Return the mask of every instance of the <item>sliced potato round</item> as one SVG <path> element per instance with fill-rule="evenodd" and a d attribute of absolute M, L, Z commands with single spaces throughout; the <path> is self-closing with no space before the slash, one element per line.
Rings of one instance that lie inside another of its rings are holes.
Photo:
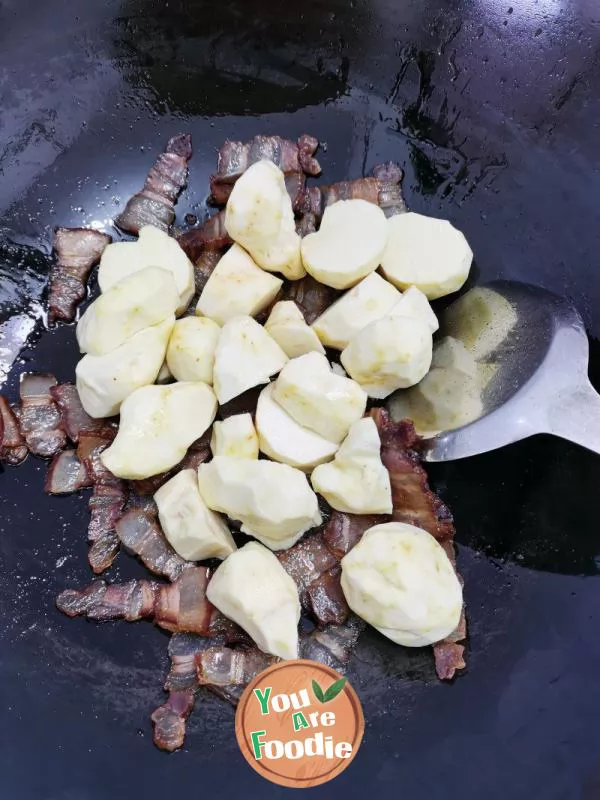
<path fill-rule="evenodd" d="M 223 327 L 217 344 L 213 374 L 214 387 L 220 404 L 224 404 L 252 387 L 269 382 L 270 377 L 280 371 L 288 359 L 284 352 L 263 327 L 250 317 L 237 317 L 227 322 Z"/>
<path fill-rule="evenodd" d="M 169 337 L 175 321 L 174 315 L 155 326 L 144 329 L 107 354 L 99 356 L 87 354 L 81 359 L 76 368 L 76 385 L 83 408 L 92 418 L 102 418 L 118 414 L 122 403 L 132 392 L 155 381 L 163 363 Z"/>
<path fill-rule="evenodd" d="M 463 602 L 461 585 L 446 554 L 438 542 L 426 531 L 408 524 L 392 522 L 374 526 L 367 530 L 360 541 L 342 560 L 342 589 L 351 609 L 393 641 L 408 647 L 420 647 L 445 639 L 457 626 L 461 615 Z"/>
<path fill-rule="evenodd" d="M 381 264 L 385 277 L 400 289 L 407 289 L 411 286 L 416 286 L 430 299 L 435 299 L 457 291 L 462 287 L 468 276 L 473 256 L 472 250 L 463 234 L 451 225 L 449 221 L 432 218 L 411 212 L 394 216 L 388 219 L 389 236 Z"/>
<path fill-rule="evenodd" d="M 337 201 L 325 209 L 319 231 L 303 237 L 301 247 L 302 259 L 305 268 L 315 279 L 328 286 L 338 289 L 345 289 L 353 286 L 379 266 L 387 243 L 388 232 L 386 219 L 383 212 L 378 206 L 360 199 Z"/>
<path fill-rule="evenodd" d="M 313 322 L 312 327 L 322 343 L 329 347 L 344 350 L 352 337 L 368 324 L 390 312 L 402 296 L 395 287 L 374 271 L 337 300 Z"/>
<path fill-rule="evenodd" d="M 429 325 L 420 319 L 401 316 L 388 315 L 369 325 L 353 337 L 346 349 L 342 352 L 341 362 L 348 373 L 371 398 L 383 399 L 399 388 L 406 388 L 419 382 L 427 373 L 431 365 L 432 353 L 432 335 Z"/>
<path fill-rule="evenodd" d="M 302 426 L 281 407 L 273 398 L 274 384 L 265 387 L 259 397 L 256 412 L 256 426 L 258 433 L 260 450 L 274 460 L 307 471 L 333 458 L 338 448 L 337 444 L 332 443 L 313 431 Z"/>
<path fill-rule="evenodd" d="M 259 268 L 249 254 L 235 243 L 219 261 L 210 276 L 200 296 L 196 309 L 196 314 L 206 316 L 221 325 L 237 316 L 245 315 L 253 317 L 272 303 L 281 288 L 283 281 Z"/>
<path fill-rule="evenodd" d="M 199 317 L 189 316 L 178 320 L 175 324 L 169 340 L 166 356 L 166 362 L 171 373 L 179 381 L 201 381 L 212 385 L 215 353 L 221 329 L 217 323 L 206 317 Z"/>
<path fill-rule="evenodd" d="M 179 303 L 176 314 L 181 314 L 188 306 L 194 294 L 194 273 L 192 264 L 176 240 L 163 231 L 151 225 L 140 228 L 138 241 L 128 242 L 117 242 L 109 245 L 102 254 L 98 272 L 98 280 L 101 291 L 105 292 L 125 277 L 148 267 L 159 267 L 172 273 L 179 293 Z"/>

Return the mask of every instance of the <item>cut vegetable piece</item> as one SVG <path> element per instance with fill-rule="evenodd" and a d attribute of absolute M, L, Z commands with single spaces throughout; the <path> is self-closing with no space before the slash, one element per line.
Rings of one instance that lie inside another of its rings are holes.
<path fill-rule="evenodd" d="M 176 318 L 172 317 L 159 324 L 141 331 L 107 354 L 99 356 L 86 354 L 76 366 L 76 385 L 83 409 L 93 418 L 102 418 L 118 414 L 122 403 L 132 392 L 155 381 L 164 361 L 168 340 Z"/>
<path fill-rule="evenodd" d="M 390 312 L 402 296 L 394 286 L 379 275 L 373 272 L 331 305 L 312 325 L 322 343 L 327 346 L 342 350 L 346 347 L 352 337 L 370 323 Z"/>
<path fill-rule="evenodd" d="M 160 229 L 147 225 L 140 230 L 138 240 L 130 242 L 117 242 L 108 246 L 104 251 L 100 263 L 98 274 L 98 282 L 102 293 L 106 291 L 129 275 L 149 267 L 159 267 L 172 273 L 179 295 L 177 314 L 184 313 L 194 295 L 194 276 L 193 265 L 176 240 Z"/>
<path fill-rule="evenodd" d="M 220 404 L 224 404 L 252 387 L 269 382 L 270 377 L 280 371 L 288 359 L 284 352 L 266 331 L 253 318 L 241 315 L 226 323 L 222 328 L 216 349 L 213 376 L 215 391 Z"/>
<path fill-rule="evenodd" d="M 198 472 L 200 493 L 207 506 L 242 522 L 242 531 L 266 543 L 273 549 L 284 549 L 297 541 L 303 533 L 321 522 L 317 498 L 303 473 L 287 465 L 261 460 L 240 459 L 217 455 L 210 463 L 200 465 Z"/>
<path fill-rule="evenodd" d="M 298 659 L 298 624 L 300 617 L 300 605 L 297 589 L 293 580 L 285 571 L 275 556 L 268 549 L 252 541 L 235 552 L 216 570 L 207 587 L 207 597 L 218 610 L 245 630 L 263 652 L 270 653 L 283 659 Z"/>
<path fill-rule="evenodd" d="M 166 356 L 167 364 L 173 376 L 179 381 L 201 381 L 212 385 L 215 353 L 221 329 L 217 323 L 210 319 L 203 317 L 188 316 L 176 322 L 169 341 Z"/>
<path fill-rule="evenodd" d="M 280 272 L 289 280 L 301 279 L 305 274 L 300 254 L 300 237 L 296 232 L 294 215 L 290 197 L 286 190 L 284 173 L 270 161 L 262 160 L 250 166 L 237 181 L 228 200 L 225 215 L 225 226 L 232 239 L 244 247 L 261 268 L 270 272 Z"/>
<path fill-rule="evenodd" d="M 367 530 L 360 541 L 342 560 L 342 588 L 349 605 L 353 611 L 398 644 L 410 647 L 421 647 L 442 640 L 456 629 L 462 613 L 462 589 L 453 567 L 440 544 L 426 531 L 408 524 L 393 522 L 374 526 Z"/>
<path fill-rule="evenodd" d="M 249 412 L 233 415 L 222 421 L 214 422 L 211 441 L 211 448 L 213 456 L 227 456 L 242 459 L 258 459 L 259 451 L 258 435 Z"/>
<path fill-rule="evenodd" d="M 423 292 L 415 286 L 411 286 L 403 293 L 398 301 L 389 312 L 392 315 L 404 316 L 424 320 L 428 325 L 432 333 L 436 332 L 439 327 L 439 322 L 427 298 Z"/>
<path fill-rule="evenodd" d="M 217 400 L 210 386 L 203 383 L 181 382 L 166 386 L 147 386 L 133 392 L 122 404 L 119 430 L 111 446 L 102 452 L 101 459 L 105 467 L 116 476 L 133 480 L 146 478 L 168 470 L 180 462 L 191 444 L 199 438 L 212 425 L 217 409 Z"/>
<path fill-rule="evenodd" d="M 316 432 L 329 441 L 339 444 L 346 436 L 352 424 L 363 416 L 366 407 L 367 395 L 355 381 L 338 375 L 333 372 L 325 356 L 315 353 L 309 353 L 286 363 L 274 386 L 273 399 L 301 425 Z"/>
<path fill-rule="evenodd" d="M 353 337 L 346 349 L 342 352 L 341 361 L 350 376 L 356 381 L 371 398 L 383 399 L 399 388 L 406 388 L 419 382 L 427 373 L 431 365 L 432 353 L 432 335 L 428 324 L 420 319 L 400 316 L 387 315 L 369 325 Z"/>
<path fill-rule="evenodd" d="M 389 236 L 386 248 L 381 263 L 385 276 L 400 289 L 407 289 L 411 286 L 416 286 L 430 299 L 435 299 L 459 290 L 467 279 L 471 265 L 473 254 L 464 235 L 451 225 L 449 221 L 432 218 L 411 212 L 391 217 L 387 221 Z"/>
<path fill-rule="evenodd" d="M 236 550 L 235 542 L 224 520 L 205 505 L 199 493 L 197 473 L 192 469 L 185 469 L 178 473 L 168 481 L 155 493 L 154 498 L 158 508 L 160 523 L 167 539 L 173 548 L 181 557 L 191 561 L 197 561 L 209 558 L 225 558 Z"/>
<path fill-rule="evenodd" d="M 173 315 L 178 306 L 179 296 L 172 273 L 157 267 L 148 267 L 126 277 L 97 298 L 86 310 L 80 319 L 76 331 L 77 338 L 81 352 L 96 355 L 104 355 L 115 349 L 141 330 L 159 324 Z"/>
<path fill-rule="evenodd" d="M 294 358 L 309 352 L 315 351 L 324 354 L 324 349 L 316 333 L 306 323 L 300 310 L 293 301 L 280 301 L 274 305 L 270 315 L 265 324 L 265 328 L 284 351 L 289 358 Z"/>
<path fill-rule="evenodd" d="M 302 240 L 302 258 L 305 268 L 312 276 L 325 285 L 338 289 L 345 289 L 351 287 L 378 267 L 386 247 L 388 235 L 387 223 L 384 213 L 378 206 L 363 200 L 356 199 L 337 202 L 326 208 L 319 231 L 305 236 Z"/>
<path fill-rule="evenodd" d="M 196 309 L 196 314 L 208 317 L 221 325 L 237 316 L 247 315 L 253 317 L 273 302 L 283 284 L 282 280 L 263 271 L 243 248 L 235 243 L 219 261 L 209 278 L 200 296 Z"/>
<path fill-rule="evenodd" d="M 339 511 L 356 514 L 392 514 L 392 506 L 390 476 L 381 459 L 381 443 L 376 424 L 371 417 L 366 417 L 354 423 L 332 462 L 317 467 L 312 473 L 311 482 L 315 491 L 322 495 L 333 508 Z"/>
<path fill-rule="evenodd" d="M 338 446 L 311 430 L 300 425 L 273 399 L 274 385 L 269 385 L 261 392 L 256 409 L 256 425 L 258 433 L 260 450 L 274 460 L 308 472 L 316 466 L 330 460 L 336 453 Z"/>

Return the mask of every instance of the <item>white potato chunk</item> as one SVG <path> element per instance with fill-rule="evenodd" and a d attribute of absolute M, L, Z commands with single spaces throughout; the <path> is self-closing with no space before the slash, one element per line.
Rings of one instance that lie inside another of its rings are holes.
<path fill-rule="evenodd" d="M 348 377 L 346 372 L 342 366 L 336 362 L 332 362 L 331 364 L 331 368 L 334 374 L 344 377 Z"/>
<path fill-rule="evenodd" d="M 315 491 L 322 495 L 333 508 L 339 511 L 356 514 L 392 514 L 392 506 L 390 476 L 381 459 L 381 443 L 376 424 L 371 417 L 366 417 L 354 423 L 332 462 L 318 466 L 312 473 L 311 482 Z"/>
<path fill-rule="evenodd" d="M 339 444 L 346 436 L 352 424 L 363 416 L 366 406 L 367 396 L 361 387 L 353 380 L 340 376 L 333 372 L 325 356 L 317 353 L 309 353 L 288 362 L 282 370 L 274 385 L 273 398 L 287 413 L 301 425 L 314 431 L 327 440 Z"/>
<path fill-rule="evenodd" d="M 264 270 L 281 273 L 290 280 L 297 280 L 305 275 L 300 254 L 300 238 L 296 231 L 294 215 L 290 197 L 286 189 L 284 173 L 270 160 L 261 160 L 248 168 L 236 182 L 227 203 L 225 215 L 225 227 L 232 239 L 246 249 L 258 265 Z"/>
<path fill-rule="evenodd" d="M 283 281 L 259 268 L 249 254 L 240 245 L 234 244 L 218 262 L 210 276 L 200 296 L 196 309 L 196 314 L 208 317 L 221 325 L 234 317 L 243 315 L 254 316 L 271 304 L 281 288 Z"/>
<path fill-rule="evenodd" d="M 98 272 L 98 280 L 101 292 L 105 292 L 125 277 L 148 267 L 159 267 L 172 273 L 179 295 L 179 303 L 176 313 L 181 314 L 188 306 L 193 296 L 195 287 L 193 265 L 176 240 L 163 231 L 153 226 L 148 225 L 140 228 L 138 241 L 118 242 L 108 245 L 102 255 Z"/>
<path fill-rule="evenodd" d="M 270 384 L 262 391 L 259 397 L 256 412 L 256 425 L 258 433 L 260 450 L 266 455 L 274 460 L 308 472 L 316 466 L 330 460 L 338 450 L 338 445 L 327 440 L 313 431 L 300 425 L 273 399 L 274 384 Z"/>
<path fill-rule="evenodd" d="M 341 350 L 345 348 L 353 336 L 370 323 L 390 312 L 402 296 L 395 287 L 374 271 L 337 300 L 313 322 L 312 327 L 324 345 Z"/>
<path fill-rule="evenodd" d="M 229 321 L 222 328 L 215 353 L 213 380 L 215 391 L 220 404 L 224 404 L 252 387 L 269 382 L 270 377 L 280 371 L 288 359 L 285 353 L 260 324 L 248 316 L 240 316 Z"/>
<path fill-rule="evenodd" d="M 274 550 L 285 549 L 295 543 L 307 530 L 321 523 L 317 497 L 312 490 L 304 473 L 287 465 L 263 460 L 238 459 L 225 456 L 216 456 L 210 463 L 200 465 L 198 472 L 200 493 L 208 507 L 242 523 L 242 531 L 255 537 Z"/>
<path fill-rule="evenodd" d="M 369 325 L 353 337 L 346 349 L 342 352 L 341 362 L 348 373 L 363 389 L 371 398 L 383 399 L 399 388 L 406 388 L 419 382 L 427 373 L 431 365 L 432 353 L 432 333 L 426 321 L 408 317 L 388 315 Z"/>
<path fill-rule="evenodd" d="M 461 615 L 463 602 L 461 585 L 445 552 L 435 539 L 426 531 L 408 524 L 392 522 L 374 526 L 367 530 L 360 541 L 342 560 L 342 590 L 351 609 L 393 641 L 407 647 L 419 647 L 432 644 L 445 638 L 457 627 Z"/>
<path fill-rule="evenodd" d="M 386 218 L 383 212 L 378 206 L 360 199 L 337 201 L 325 209 L 319 230 L 304 237 L 301 246 L 302 258 L 306 271 L 323 284 L 338 289 L 345 289 L 353 286 L 379 266 L 387 243 L 388 234 Z"/>
<path fill-rule="evenodd" d="M 197 561 L 212 558 L 224 559 L 237 549 L 232 536 L 223 518 L 208 508 L 199 494 L 197 472 L 192 469 L 185 469 L 178 473 L 159 488 L 153 496 L 158 508 L 160 524 L 170 545 L 182 558 L 192 561 Z"/>
<path fill-rule="evenodd" d="M 217 402 L 211 387 L 204 383 L 181 382 L 165 386 L 146 386 L 134 391 L 122 404 L 119 430 L 113 443 L 101 455 L 102 464 L 117 477 L 128 479 L 143 479 L 166 471 L 180 462 L 190 445 L 210 427 L 216 414 Z"/>
<path fill-rule="evenodd" d="M 221 330 L 218 324 L 209 318 L 189 316 L 176 322 L 169 340 L 166 357 L 168 367 L 173 376 L 179 381 L 200 381 L 213 385 L 213 371 L 216 349 Z"/>
<path fill-rule="evenodd" d="M 300 606 L 296 584 L 286 572 L 275 555 L 257 542 L 250 542 L 227 558 L 217 569 L 207 587 L 207 598 L 218 610 L 245 630 L 261 650 L 284 659 L 298 659 L 298 625 L 300 617 Z"/>
<path fill-rule="evenodd" d="M 425 437 L 433 436 L 441 431 L 450 430 L 465 425 L 481 416 L 483 412 L 482 391 L 484 387 L 484 380 L 474 358 L 461 342 L 451 337 L 446 337 L 435 345 L 431 370 L 417 386 L 396 395 L 390 400 L 390 411 L 394 419 L 411 418 L 418 433 Z"/>
<path fill-rule="evenodd" d="M 76 383 L 81 403 L 88 414 L 95 418 L 109 417 L 119 413 L 122 402 L 136 389 L 154 383 L 163 363 L 169 337 L 176 318 L 172 316 L 160 324 L 141 331 L 107 354 L 99 356 L 86 354 L 76 367 Z"/>
<path fill-rule="evenodd" d="M 381 262 L 382 269 L 388 280 L 402 290 L 415 285 L 430 299 L 435 299 L 457 291 L 462 287 L 468 276 L 473 256 L 472 250 L 463 234 L 451 225 L 449 221 L 432 218 L 411 212 L 390 217 L 387 221 L 389 228 L 389 236 L 386 249 Z"/>
<path fill-rule="evenodd" d="M 305 321 L 301 311 L 293 301 L 281 301 L 275 304 L 265 324 L 265 328 L 284 351 L 289 358 L 294 358 L 312 351 L 324 353 L 325 351 L 316 333 Z"/>
<path fill-rule="evenodd" d="M 81 352 L 96 355 L 103 355 L 118 347 L 141 330 L 159 324 L 173 315 L 179 303 L 179 297 L 176 285 L 172 275 L 169 271 L 156 267 L 149 267 L 129 275 L 102 294 L 87 308 L 77 324 L 76 335 Z"/>
<path fill-rule="evenodd" d="M 436 332 L 439 327 L 439 322 L 427 298 L 423 292 L 415 286 L 411 286 L 401 295 L 398 301 L 392 308 L 389 313 L 392 315 L 404 316 L 424 320 L 428 325 L 432 333 Z"/>
<path fill-rule="evenodd" d="M 233 415 L 223 421 L 215 422 L 213 426 L 211 442 L 211 449 L 214 456 L 222 455 L 242 459 L 258 459 L 259 451 L 258 435 L 251 416 L 248 412 L 243 414 Z"/>

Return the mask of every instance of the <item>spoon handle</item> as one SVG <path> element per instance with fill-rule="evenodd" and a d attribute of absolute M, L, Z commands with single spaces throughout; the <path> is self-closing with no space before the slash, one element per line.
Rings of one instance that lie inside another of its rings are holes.
<path fill-rule="evenodd" d="M 559 392 L 548 410 L 548 432 L 578 444 L 591 451 L 600 454 L 600 396 L 588 381 L 574 390 Z"/>

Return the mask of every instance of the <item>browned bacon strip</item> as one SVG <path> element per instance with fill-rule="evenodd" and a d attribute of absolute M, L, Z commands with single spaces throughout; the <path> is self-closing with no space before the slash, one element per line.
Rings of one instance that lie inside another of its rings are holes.
<path fill-rule="evenodd" d="M 82 407 L 76 385 L 68 383 L 55 385 L 50 388 L 50 393 L 58 407 L 61 418 L 61 424 L 70 440 L 77 444 L 81 432 L 98 433 L 102 434 L 113 430 L 116 434 L 117 426 L 116 421 L 105 419 L 95 419 L 89 416 Z"/>
<path fill-rule="evenodd" d="M 128 494 L 125 482 L 115 477 L 105 468 L 100 459 L 101 454 L 111 442 L 117 431 L 107 427 L 106 430 L 94 433 L 83 432 L 79 433 L 78 455 L 93 483 L 93 494 L 89 501 L 91 517 L 88 529 L 88 541 L 90 545 L 88 553 L 88 560 L 93 571 L 98 574 L 106 570 L 113 562 L 119 550 L 119 541 L 114 526 L 124 510 Z"/>
<path fill-rule="evenodd" d="M 232 704 L 236 706 L 247 684 L 258 674 L 272 664 L 280 660 L 262 652 L 254 645 L 242 649 L 234 649 L 224 646 L 211 647 L 196 656 L 198 683 Z"/>
<path fill-rule="evenodd" d="M 193 263 L 197 262 L 204 250 L 222 250 L 233 243 L 227 232 L 225 226 L 225 211 L 223 210 L 206 220 L 200 227 L 191 229 L 181 234 L 178 238 L 178 242 L 188 257 Z"/>
<path fill-rule="evenodd" d="M 183 571 L 173 584 L 164 584 L 147 580 L 135 580 L 124 583 L 109 584 L 101 580 L 96 580 L 87 587 L 63 591 L 57 598 L 57 607 L 69 616 L 84 616 L 90 619 L 101 620 L 124 619 L 128 621 L 135 621 L 146 618 L 168 631 L 206 635 L 209 630 L 214 608 L 206 598 L 206 588 L 208 581 L 208 570 L 203 567 L 192 567 Z"/>
<path fill-rule="evenodd" d="M 48 494 L 59 495 L 69 494 L 92 485 L 91 479 L 82 463 L 77 456 L 76 451 L 72 449 L 67 449 L 56 454 L 49 466 L 43 490 Z"/>
<path fill-rule="evenodd" d="M 389 521 L 390 517 L 382 515 L 355 515 L 334 511 L 323 531 L 323 541 L 332 554 L 339 560 L 356 545 L 366 530 L 374 525 Z"/>
<path fill-rule="evenodd" d="M 366 626 L 366 622 L 351 613 L 342 625 L 330 625 L 321 630 L 317 629 L 309 633 L 301 633 L 299 650 L 301 658 L 311 659 L 327 665 L 340 672 L 344 672 L 360 635 Z"/>
<path fill-rule="evenodd" d="M 450 680 L 455 677 L 456 672 L 465 668 L 466 664 L 464 657 L 465 647 L 461 644 L 445 640 L 433 644 L 436 672 L 440 680 Z"/>
<path fill-rule="evenodd" d="M 130 198 L 123 212 L 114 221 L 120 228 L 136 235 L 144 225 L 152 225 L 167 232 L 175 218 L 174 205 L 181 191 L 187 183 L 188 171 L 188 162 L 192 155 L 191 135 L 181 134 L 170 139 L 164 152 L 160 154 L 148 173 L 143 189 Z"/>
<path fill-rule="evenodd" d="M 217 173 L 211 176 L 211 202 L 217 205 L 224 205 L 227 201 L 233 185 L 242 174 L 253 164 L 263 159 L 271 160 L 286 174 L 297 173 L 315 176 L 321 173 L 320 166 L 314 155 L 318 147 L 318 140 L 306 134 L 299 138 L 297 144 L 277 136 L 256 136 L 246 144 L 239 142 L 227 140 L 219 151 L 217 167 Z"/>
<path fill-rule="evenodd" d="M 222 256 L 223 252 L 219 250 L 207 250 L 201 252 L 194 264 L 195 294 L 190 305 L 190 311 L 194 313 L 199 298 L 211 275 Z"/>
<path fill-rule="evenodd" d="M 280 300 L 294 301 L 302 312 L 307 324 L 311 324 L 339 297 L 340 292 L 317 282 L 312 276 L 308 275 L 297 281 L 285 282 Z"/>
<path fill-rule="evenodd" d="M 54 244 L 57 260 L 51 271 L 48 304 L 48 319 L 51 324 L 58 319 L 68 323 L 74 320 L 77 307 L 86 295 L 88 277 L 92 268 L 99 260 L 104 250 L 113 239 L 108 235 L 92 229 L 76 228 L 72 229 L 58 227 L 55 233 Z"/>
<path fill-rule="evenodd" d="M 50 393 L 50 389 L 57 384 L 56 378 L 49 374 L 36 374 L 32 373 L 22 376 L 20 386 L 20 394 L 21 402 L 17 412 L 20 429 L 30 451 L 34 454 L 47 457 L 53 455 L 66 445 L 66 434 L 62 428 L 60 415 L 57 407 Z"/>
<path fill-rule="evenodd" d="M 4 463 L 12 465 L 18 465 L 25 459 L 28 453 L 28 449 L 20 430 L 17 418 L 8 401 L 4 396 L 0 395 L 0 463 Z"/>
<path fill-rule="evenodd" d="M 349 608 L 342 590 L 340 579 L 341 575 L 341 567 L 337 565 L 325 572 L 309 584 L 306 591 L 307 605 L 310 612 L 320 627 L 331 624 L 340 625 L 346 621 L 350 612 Z"/>
<path fill-rule="evenodd" d="M 453 537 L 454 532 L 452 516 L 448 508 L 430 489 L 426 472 L 419 463 L 418 453 L 413 449 L 418 439 L 411 422 L 406 420 L 395 424 L 383 408 L 376 408 L 371 413 L 375 421 L 382 441 L 381 458 L 390 474 L 394 512 L 392 518 L 396 521 L 408 523 L 424 529 L 437 539 L 442 540 Z"/>
<path fill-rule="evenodd" d="M 276 552 L 276 555 L 287 573 L 292 577 L 298 588 L 299 595 L 302 601 L 304 594 L 309 585 L 326 571 L 335 566 L 338 562 L 325 545 L 321 532 L 315 532 L 306 536 L 288 550 Z"/>
<path fill-rule="evenodd" d="M 401 184 L 403 177 L 403 171 L 397 164 L 391 162 L 374 167 L 373 176 L 349 181 L 343 181 L 327 186 L 319 186 L 311 187 L 305 190 L 302 197 L 297 204 L 297 211 L 300 215 L 307 214 L 313 214 L 317 219 L 321 218 L 326 207 L 340 200 L 361 199 L 380 206 L 387 216 L 406 212 L 407 208 L 402 195 Z"/>
<path fill-rule="evenodd" d="M 117 536 L 126 549 L 138 557 L 150 571 L 157 575 L 165 577 L 172 581 L 176 580 L 184 570 L 191 567 L 192 563 L 179 556 L 168 543 L 162 530 L 156 518 L 140 509 L 131 508 L 116 523 L 115 528 Z"/>

